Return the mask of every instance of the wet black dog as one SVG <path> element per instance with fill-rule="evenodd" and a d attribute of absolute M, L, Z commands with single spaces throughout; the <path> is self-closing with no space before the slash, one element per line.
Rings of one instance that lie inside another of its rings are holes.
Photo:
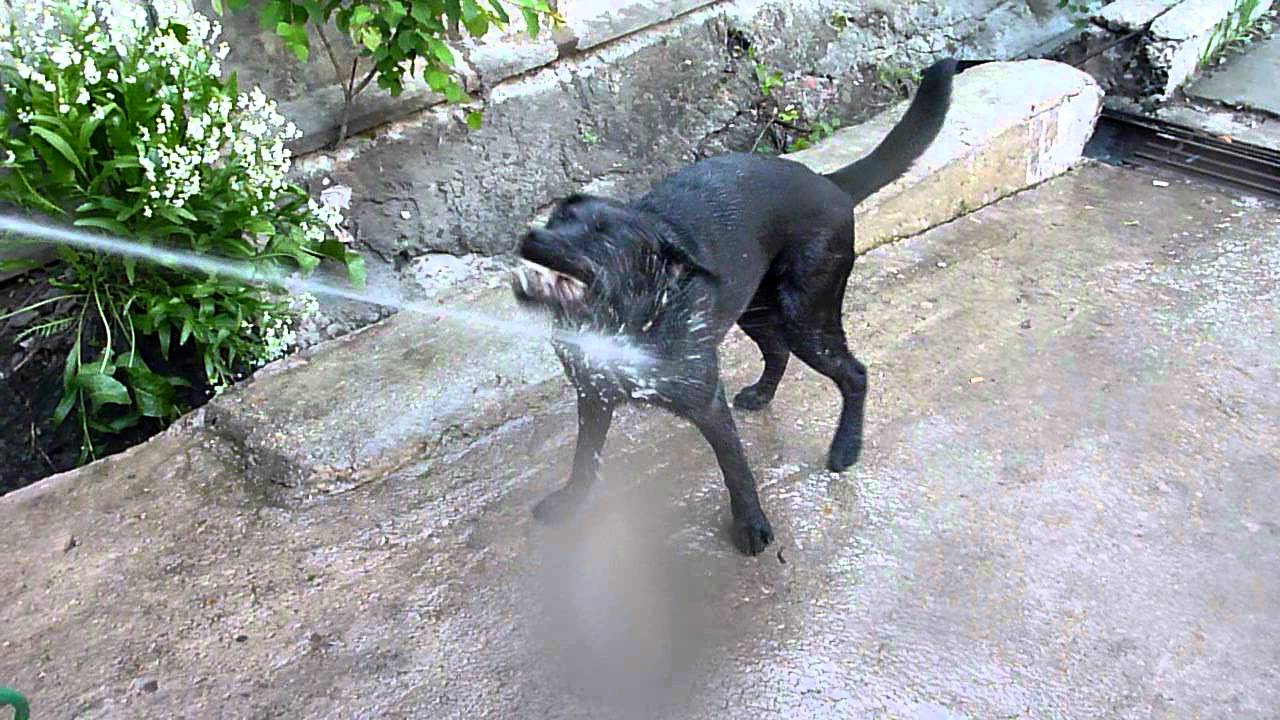
<path fill-rule="evenodd" d="M 512 286 L 519 301 L 552 310 L 559 326 L 624 335 L 655 358 L 655 364 L 642 368 L 602 367 L 570 343 L 555 347 L 578 397 L 578 438 L 570 481 L 535 507 L 534 516 L 549 521 L 566 518 L 579 503 L 597 474 L 601 451 L 616 406 L 628 400 L 658 405 L 692 422 L 713 448 L 729 491 L 735 544 L 745 553 L 758 554 L 773 538 L 720 379 L 717 347 L 735 322 L 761 347 L 765 368 L 758 382 L 737 394 L 734 405 L 747 411 L 762 408 L 772 399 L 792 353 L 837 384 L 844 403 L 828 458 L 828 468 L 841 472 L 857 461 L 861 448 L 867 369 L 848 351 L 842 323 L 842 302 L 854 259 L 854 209 L 856 204 L 904 173 L 934 140 L 947 114 L 956 62 L 944 59 L 929 68 L 907 113 L 873 152 L 853 164 L 825 177 L 798 163 L 743 153 L 701 161 L 662 181 L 640 200 L 628 203 L 576 194 L 560 203 L 545 227 L 532 229 L 519 244 L 522 263 Z"/>

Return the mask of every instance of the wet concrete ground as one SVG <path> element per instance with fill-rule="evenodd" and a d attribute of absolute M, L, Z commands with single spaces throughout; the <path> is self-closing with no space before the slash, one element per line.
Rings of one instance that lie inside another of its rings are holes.
<path fill-rule="evenodd" d="M 6 523 L 0 681 L 28 692 L 39 717 L 243 718 L 1274 718 L 1280 704 L 1280 210 L 1179 181 L 1157 188 L 1149 177 L 1094 165 L 862 260 L 848 298 L 850 341 L 873 369 L 866 451 L 860 464 L 842 477 L 821 469 L 838 402 L 827 382 L 794 362 L 770 411 L 739 419 L 779 541 L 755 560 L 736 555 L 727 539 L 728 512 L 713 457 L 693 431 L 660 413 L 627 412 L 615 421 L 602 482 L 587 513 L 572 527 L 550 530 L 533 525 L 527 509 L 567 473 L 574 419 L 569 403 L 455 447 L 457 453 L 312 503 L 274 504 L 240 473 L 236 454 L 199 430 L 176 433 L 101 465 L 91 474 L 0 499 Z M 731 392 L 754 379 L 759 359 L 736 335 L 725 349 Z"/>

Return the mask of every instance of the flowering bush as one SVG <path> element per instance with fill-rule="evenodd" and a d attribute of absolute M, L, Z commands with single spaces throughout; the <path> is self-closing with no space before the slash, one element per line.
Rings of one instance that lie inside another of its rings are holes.
<path fill-rule="evenodd" d="M 181 17 L 176 5 L 154 21 L 132 3 L 104 3 L 110 12 L 100 12 L 91 0 L 65 0 L 14 9 L 8 28 L 0 31 L 0 84 L 6 133 L 0 137 L 0 199 L 90 228 L 149 243 L 259 264 L 271 272 L 295 267 L 310 272 L 326 257 L 343 264 L 354 282 L 363 283 L 363 264 L 347 243 L 339 210 L 313 202 L 303 189 L 285 180 L 292 159 L 284 144 L 299 132 L 258 89 L 239 93 L 234 75 L 224 80 L 221 65 L 228 46 L 215 47 L 219 26 L 196 13 Z M 69 335 L 63 395 L 53 420 L 58 424 L 74 412 L 84 431 L 86 453 L 93 456 L 95 436 L 132 427 L 145 417 L 170 419 L 180 411 L 177 389 L 188 381 L 150 369 L 179 351 L 201 368 L 208 389 L 224 388 L 238 373 L 281 356 L 292 342 L 292 323 L 314 303 L 227 279 L 60 247 L 53 296 L 38 303 L 47 313 L 24 330 L 27 336 Z"/>

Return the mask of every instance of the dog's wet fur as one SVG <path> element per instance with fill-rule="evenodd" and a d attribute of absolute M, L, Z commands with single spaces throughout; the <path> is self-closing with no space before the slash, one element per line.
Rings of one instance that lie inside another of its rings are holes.
<path fill-rule="evenodd" d="M 614 409 L 622 402 L 638 401 L 660 406 L 692 422 L 713 448 L 729 492 L 735 545 L 746 554 L 759 554 L 773 538 L 720 378 L 717 347 L 735 322 L 759 345 L 765 364 L 760 380 L 736 394 L 733 407 L 750 412 L 771 402 L 792 353 L 836 384 L 844 402 L 826 465 L 838 473 L 855 463 L 861 453 L 867 370 L 848 350 L 842 323 L 843 299 L 854 260 L 854 208 L 858 203 L 905 172 L 936 138 L 948 110 L 956 61 L 948 58 L 929 67 L 906 114 L 873 152 L 849 166 L 824 177 L 793 161 L 736 153 L 701 161 L 659 182 L 641 199 L 628 203 L 578 194 L 561 201 L 544 227 L 532 229 L 521 239 L 513 289 L 519 302 L 551 310 L 560 326 L 623 335 L 656 359 L 645 369 L 595 365 L 570 345 L 558 344 L 555 349 L 578 396 L 578 437 L 570 480 L 535 506 L 534 516 L 550 523 L 569 517 L 595 479 Z"/>

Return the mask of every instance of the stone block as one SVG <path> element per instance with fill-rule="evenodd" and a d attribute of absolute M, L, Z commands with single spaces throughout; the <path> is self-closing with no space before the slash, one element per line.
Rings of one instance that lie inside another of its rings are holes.
<path fill-rule="evenodd" d="M 857 251 L 864 252 L 893 240 L 918 233 L 1065 172 L 1080 161 L 1083 148 L 1093 132 L 1104 94 L 1089 75 L 1061 63 L 1034 60 L 1010 63 L 993 63 L 975 67 L 957 76 L 948 119 L 936 141 L 905 175 L 862 203 L 857 210 Z M 825 174 L 849 164 L 874 148 L 905 110 L 905 103 L 868 122 L 839 132 L 810 149 L 786 157 Z"/>

